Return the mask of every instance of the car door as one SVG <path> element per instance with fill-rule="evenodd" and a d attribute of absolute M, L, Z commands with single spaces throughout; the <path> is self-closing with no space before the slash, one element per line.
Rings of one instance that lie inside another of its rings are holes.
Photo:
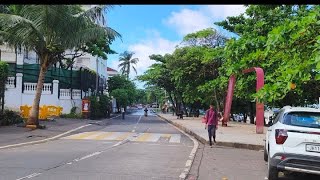
<path fill-rule="evenodd" d="M 286 116 L 283 120 L 286 127 L 287 133 L 287 139 L 283 146 L 285 153 L 290 153 L 307 155 L 314 156 L 320 156 L 320 113 L 312 112 L 291 112 L 291 113 L 286 115 Z"/>
<path fill-rule="evenodd" d="M 268 148 L 268 145 L 273 144 L 275 144 L 275 140 L 274 135 L 275 137 L 275 131 L 274 129 L 278 126 L 280 125 L 277 124 L 283 115 L 285 110 L 283 109 L 278 112 L 280 113 L 275 114 L 276 117 L 274 119 L 271 126 L 269 127 L 268 128 L 266 135 L 266 148 L 268 149 L 266 149 L 269 154 L 268 150 L 269 152 Z"/>

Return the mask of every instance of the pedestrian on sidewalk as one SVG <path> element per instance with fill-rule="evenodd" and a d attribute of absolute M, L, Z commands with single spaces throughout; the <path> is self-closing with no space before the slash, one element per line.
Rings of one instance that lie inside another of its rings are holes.
<path fill-rule="evenodd" d="M 205 124 L 206 122 L 205 129 L 209 130 L 208 131 L 208 133 L 210 146 L 212 149 L 212 136 L 213 138 L 214 143 L 216 143 L 216 139 L 215 141 L 216 135 L 216 131 L 218 123 L 218 114 L 216 110 L 215 110 L 213 105 L 211 104 L 210 103 L 210 108 L 206 111 L 205 118 Z"/>
<path fill-rule="evenodd" d="M 125 119 L 125 110 L 122 106 L 121 111 L 122 115 L 122 119 Z"/>

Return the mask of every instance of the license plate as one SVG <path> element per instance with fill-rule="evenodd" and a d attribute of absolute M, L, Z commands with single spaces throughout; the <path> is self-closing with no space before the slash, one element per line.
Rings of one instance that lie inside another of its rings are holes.
<path fill-rule="evenodd" d="M 306 151 L 311 152 L 319 152 L 320 154 L 320 145 L 316 145 L 308 144 L 306 146 Z"/>

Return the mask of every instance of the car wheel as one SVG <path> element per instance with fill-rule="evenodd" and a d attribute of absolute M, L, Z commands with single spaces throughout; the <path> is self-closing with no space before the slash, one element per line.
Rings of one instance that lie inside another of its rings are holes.
<path fill-rule="evenodd" d="M 267 151 L 265 146 L 264 151 L 264 161 L 267 162 L 268 162 L 268 156 Z"/>
<path fill-rule="evenodd" d="M 278 176 L 279 172 L 277 168 L 272 166 L 271 166 L 270 162 L 270 158 L 268 158 L 268 176 L 267 174 L 268 180 L 278 180 Z"/>

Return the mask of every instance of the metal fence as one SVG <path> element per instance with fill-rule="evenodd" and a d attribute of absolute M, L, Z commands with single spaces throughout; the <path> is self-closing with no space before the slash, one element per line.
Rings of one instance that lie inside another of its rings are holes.
<path fill-rule="evenodd" d="M 90 87 L 91 91 L 96 89 L 96 74 L 88 69 L 81 68 L 78 70 L 70 70 L 61 68 L 59 67 L 53 66 L 48 69 L 45 78 L 44 83 L 52 83 L 53 80 L 59 80 L 59 89 L 80 89 L 86 92 Z M 11 63 L 9 65 L 9 76 L 15 76 L 16 73 L 23 73 L 23 82 L 37 83 L 39 75 L 40 68 L 40 64 L 27 64 L 19 65 Z M 98 91 L 102 92 L 105 87 L 106 79 L 99 77 L 98 82 Z"/>

